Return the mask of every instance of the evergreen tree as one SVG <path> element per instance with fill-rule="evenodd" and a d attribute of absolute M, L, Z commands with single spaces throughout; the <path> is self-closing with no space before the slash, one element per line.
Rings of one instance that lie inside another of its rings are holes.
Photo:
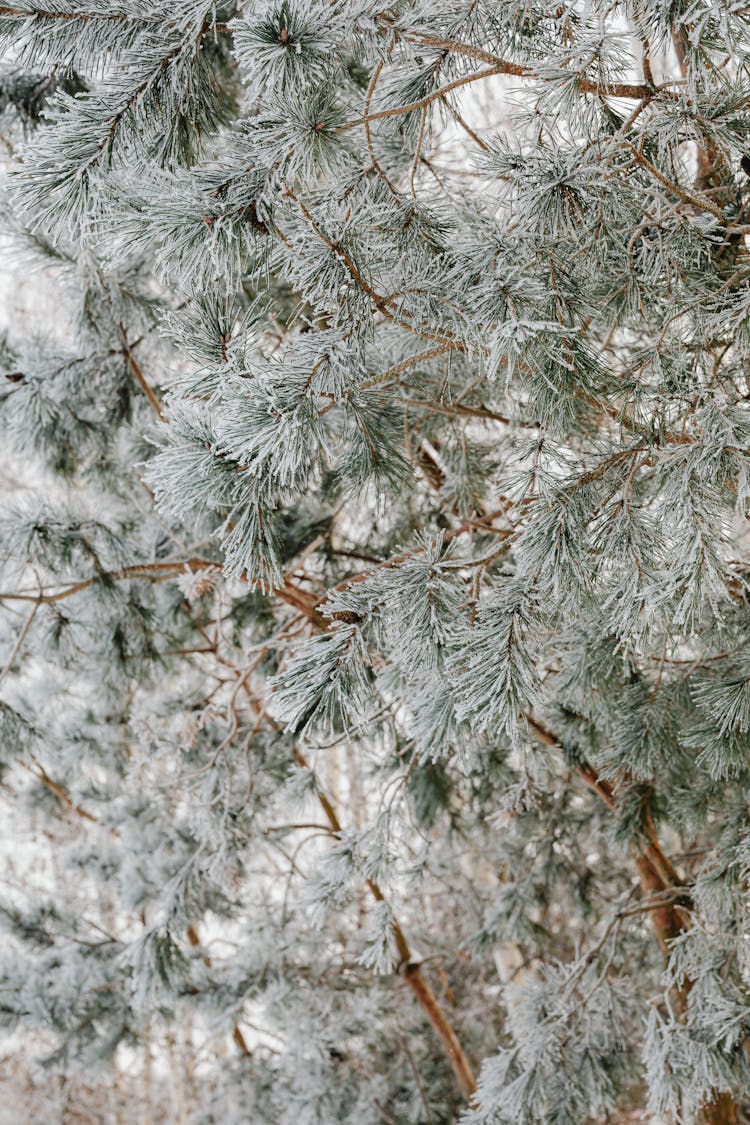
<path fill-rule="evenodd" d="M 3 222 L 17 265 L 54 281 L 56 309 L 11 322 L 0 344 L 0 422 L 11 476 L 0 523 L 0 719 L 7 853 L 0 894 L 2 1011 L 19 1101 L 13 1121 L 168 1121 L 226 1125 L 580 1125 L 637 1119 L 724 1125 L 750 1120 L 750 805 L 750 553 L 744 523 L 750 515 L 750 10 L 743 0 L 576 0 L 556 6 L 513 0 L 256 0 L 9 0 L 0 9 L 0 134 L 5 154 Z"/>

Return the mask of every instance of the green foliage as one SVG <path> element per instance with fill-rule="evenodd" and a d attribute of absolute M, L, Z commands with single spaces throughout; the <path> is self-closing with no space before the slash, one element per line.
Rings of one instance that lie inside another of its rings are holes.
<path fill-rule="evenodd" d="M 122 1119 L 293 1125 L 585 1124 L 641 1111 L 691 1125 L 750 1113 L 748 954 L 750 726 L 749 602 L 750 198 L 750 15 L 740 3 L 519 4 L 513 0 L 411 0 L 387 10 L 369 0 L 263 0 L 259 3 L 18 0 L 0 10 L 0 148 L 10 279 L 26 283 L 0 336 L 0 422 L 6 454 L 0 522 L 0 783 L 12 844 L 3 854 L 1 1018 L 33 1062 L 17 1070 L 23 1120 Z"/>

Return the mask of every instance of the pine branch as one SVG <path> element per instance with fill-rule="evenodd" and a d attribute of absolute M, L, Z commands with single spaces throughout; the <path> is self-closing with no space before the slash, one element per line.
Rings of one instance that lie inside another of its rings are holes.
<path fill-rule="evenodd" d="M 471 1066 L 458 1037 L 427 980 L 419 963 L 414 961 L 409 944 L 397 919 L 392 917 L 393 934 L 399 957 L 399 968 L 439 1039 L 460 1087 L 466 1097 L 470 1098 L 476 1089 L 476 1082 Z M 334 834 L 341 835 L 342 827 L 332 802 L 321 789 L 317 787 L 317 797 Z M 376 902 L 385 902 L 385 897 L 377 883 L 369 878 L 366 884 Z M 296 762 L 303 769 L 310 770 L 308 762 L 299 749 L 295 748 L 293 753 Z"/>
<path fill-rule="evenodd" d="M 649 911 L 657 938 L 664 957 L 668 957 L 672 943 L 692 926 L 690 911 L 691 903 L 689 891 L 680 880 L 671 862 L 664 852 L 657 838 L 650 812 L 647 808 L 644 815 L 644 826 L 649 842 L 646 848 L 634 856 L 644 899 L 657 895 L 655 906 Z M 738 1105 L 731 1095 L 722 1092 L 701 1109 L 701 1120 L 707 1125 L 734 1125 L 738 1120 Z M 595 770 L 586 762 L 576 768 L 583 779 L 610 809 L 617 810 L 616 798 L 608 783 L 599 778 Z M 573 757 L 550 730 L 527 715 L 528 726 L 542 743 L 562 752 L 568 760 Z M 688 978 L 675 993 L 676 1004 L 683 1018 L 686 1014 L 688 997 L 696 982 Z M 677 900 L 670 900 L 670 894 L 679 894 Z"/>
<path fill-rule="evenodd" d="M 47 788 L 55 795 L 65 808 L 83 820 L 104 827 L 102 820 L 75 802 L 63 785 L 53 780 L 39 763 L 35 763 L 35 768 L 30 768 L 23 760 L 17 759 L 17 764 L 21 767 L 28 770 Z M 232 1031 L 232 1037 L 241 1054 L 249 1058 L 251 1053 L 240 1027 L 235 1025 Z M 195 926 L 189 925 L 186 932 L 189 944 L 194 947 L 201 946 L 200 937 Z M 210 958 L 204 955 L 203 960 L 207 967 L 211 966 Z M 108 828 L 109 832 L 116 838 L 119 834 L 116 829 Z"/>
<path fill-rule="evenodd" d="M 475 46 L 444 38 L 419 35 L 404 35 L 405 41 L 436 48 L 449 53 L 454 53 L 486 63 L 493 67 L 497 68 L 496 72 L 522 78 L 528 78 L 540 81 L 541 77 L 532 67 L 511 62 Z M 651 100 L 660 90 L 649 83 L 598 83 L 575 75 L 577 89 L 582 93 L 594 94 L 598 96 L 631 99 Z"/>
<path fill-rule="evenodd" d="M 502 65 L 494 65 L 478 72 L 456 79 L 422 98 L 418 99 L 403 106 L 380 110 L 346 123 L 334 128 L 338 132 L 345 132 L 363 125 L 368 125 L 374 121 L 400 116 L 429 106 L 433 101 L 441 99 L 450 92 L 471 83 L 502 73 L 506 73 Z"/>
<path fill-rule="evenodd" d="M 150 405 L 160 420 L 165 422 L 166 416 L 162 406 L 153 389 L 148 382 L 139 363 L 134 355 L 131 347 L 128 343 L 127 336 L 124 326 L 120 322 L 118 326 L 123 342 L 123 353 L 137 383 L 145 395 Z"/>
<path fill-rule="evenodd" d="M 671 180 L 656 168 L 648 158 L 628 140 L 623 140 L 624 144 L 633 155 L 639 164 L 643 167 L 666 188 L 684 202 L 691 205 L 700 211 L 709 212 L 724 226 L 726 225 L 726 217 L 723 211 L 704 195 L 687 190 Z"/>
<path fill-rule="evenodd" d="M 657 938 L 665 956 L 669 953 L 670 943 L 689 926 L 689 917 L 685 912 L 689 905 L 689 894 L 659 842 L 650 813 L 647 809 L 644 814 L 644 828 L 649 842 L 644 849 L 635 853 L 634 858 L 639 874 L 644 895 L 663 894 L 679 888 L 683 897 L 681 908 L 665 901 L 663 906 L 653 911 L 652 918 Z M 615 792 L 607 781 L 601 778 L 590 764 L 583 762 L 576 765 L 577 773 L 610 810 L 617 811 L 618 801 Z M 550 730 L 528 714 L 525 719 L 534 736 L 545 745 L 558 751 L 569 761 L 576 759 Z"/>

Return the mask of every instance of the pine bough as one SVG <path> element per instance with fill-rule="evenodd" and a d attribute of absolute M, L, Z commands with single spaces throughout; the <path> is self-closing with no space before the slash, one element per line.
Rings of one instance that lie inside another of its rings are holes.
<path fill-rule="evenodd" d="M 0 518 L 2 799 L 11 834 L 2 883 L 2 1019 L 13 1034 L 3 1066 L 24 1120 L 170 1120 L 197 1123 L 567 1125 L 636 1119 L 738 1124 L 750 1112 L 748 915 L 750 866 L 750 556 L 748 549 L 750 407 L 750 12 L 740 0 L 543 4 L 504 0 L 412 0 L 388 9 L 366 0 L 266 0 L 234 6 L 194 0 L 13 0 L 0 8 L 0 134 L 4 155 L 3 222 L 17 265 L 55 281 L 55 310 L 14 318 L 0 344 L 0 410 L 11 489 Z"/>

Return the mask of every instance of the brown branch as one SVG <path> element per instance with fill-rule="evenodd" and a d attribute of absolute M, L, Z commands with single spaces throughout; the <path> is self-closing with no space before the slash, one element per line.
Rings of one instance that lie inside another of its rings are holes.
<path fill-rule="evenodd" d="M 425 553 L 427 547 L 419 546 L 391 557 L 366 570 L 353 575 L 341 581 L 326 592 L 325 596 L 316 603 L 317 611 L 323 611 L 330 594 L 365 581 L 379 571 L 394 569 L 409 559 L 420 556 Z M 486 531 L 497 534 L 497 530 L 491 526 L 495 519 L 507 513 L 513 504 L 507 500 L 503 506 L 475 519 L 465 520 L 460 526 L 445 533 L 442 542 L 447 543 L 473 530 Z M 332 621 L 324 618 L 325 629 L 330 629 Z"/>
<path fill-rule="evenodd" d="M 235 1024 L 232 1030 L 232 1038 L 242 1055 L 249 1058 L 251 1053 L 241 1029 L 238 1024 Z M 193 925 L 189 925 L 187 929 L 187 937 L 190 945 L 195 948 L 201 946 L 201 940 L 198 931 Z M 202 962 L 209 968 L 211 967 L 211 961 L 207 954 L 202 954 Z"/>
<path fill-rule="evenodd" d="M 424 974 L 420 963 L 414 961 L 409 944 L 397 919 L 392 914 L 391 922 L 394 939 L 399 958 L 399 969 L 440 1040 L 461 1089 L 468 1099 L 476 1090 L 476 1081 L 469 1061 L 452 1026 Z M 342 827 L 334 806 L 324 792 L 317 790 L 318 800 L 334 833 L 340 836 Z M 385 897 L 379 885 L 371 878 L 365 882 L 374 899 L 379 902 L 385 902 Z M 309 764 L 300 750 L 296 747 L 293 753 L 295 761 L 302 768 L 310 770 Z"/>
<path fill-rule="evenodd" d="M 402 372 L 413 366 L 444 354 L 452 349 L 452 344 L 442 344 L 434 348 L 408 357 L 379 375 L 375 376 L 352 388 L 352 392 L 359 392 L 381 384 L 399 376 Z M 331 401 L 318 413 L 322 416 L 341 403 L 337 401 Z"/>
<path fill-rule="evenodd" d="M 599 778 L 595 770 L 587 764 L 583 764 L 576 767 L 580 775 L 589 787 L 593 789 L 604 803 L 611 809 L 616 809 L 617 803 L 612 788 L 609 783 Z M 524 716 L 529 728 L 541 743 L 564 753 L 565 749 L 557 737 L 543 724 L 528 714 Z"/>
<path fill-rule="evenodd" d="M 687 922 L 684 913 L 671 902 L 666 901 L 652 911 L 651 915 L 654 929 L 659 945 L 665 958 L 668 957 L 671 942 L 687 928 Z M 646 851 L 634 857 L 642 891 L 645 895 L 662 893 L 668 888 Z"/>
<path fill-rule="evenodd" d="M 399 376 L 402 372 L 413 366 L 445 354 L 452 349 L 452 345 L 446 343 L 418 354 L 412 355 L 378 375 L 374 376 L 353 388 L 354 391 L 358 392 L 381 384 Z M 326 406 L 325 411 L 331 408 Z"/>
<path fill-rule="evenodd" d="M 502 68 L 505 73 L 521 77 L 526 77 L 531 69 L 520 64 L 513 63 L 481 48 L 454 40 L 435 36 L 415 35 L 408 34 L 402 37 L 407 42 L 435 48 L 447 52 L 459 54 L 464 56 L 489 65 Z"/>
<path fill-rule="evenodd" d="M 315 234 L 342 263 L 352 278 L 371 299 L 380 312 L 407 331 L 422 338 L 438 342 L 460 351 L 466 351 L 466 347 L 461 340 L 449 334 L 433 332 L 409 322 L 412 318 L 410 313 L 405 312 L 406 320 L 393 311 L 394 297 L 385 296 L 377 292 L 363 276 L 351 257 L 333 240 L 328 236 L 316 222 L 309 209 L 289 186 L 283 194 L 296 203 Z M 293 243 L 279 231 L 278 234 L 289 248 L 293 250 Z"/>
<path fill-rule="evenodd" d="M 499 72 L 518 77 L 542 80 L 532 67 L 522 64 L 514 63 L 469 44 L 439 37 L 415 36 L 404 36 L 406 41 L 436 48 L 449 52 L 456 53 L 499 68 Z M 652 99 L 659 90 L 648 83 L 601 83 L 575 75 L 570 76 L 576 78 L 578 87 L 581 92 L 604 96 L 631 99 Z"/>
<path fill-rule="evenodd" d="M 344 132 L 373 121 L 399 116 L 427 106 L 432 102 L 443 97 L 453 90 L 494 75 L 508 72 L 503 66 L 493 65 L 483 70 L 461 77 L 450 82 L 427 95 L 403 106 L 380 110 L 336 127 L 335 132 Z"/>
<path fill-rule="evenodd" d="M 460 404 L 450 404 L 405 398 L 397 400 L 400 404 L 425 410 L 432 413 L 442 414 L 447 416 L 473 418 L 502 423 L 508 425 L 513 424 L 513 420 L 496 412 L 481 408 L 475 408 L 464 406 Z M 515 424 L 531 428 L 538 428 L 537 424 L 516 421 Z"/>
<path fill-rule="evenodd" d="M 349 255 L 320 228 L 303 200 L 299 199 L 293 189 L 288 188 L 284 194 L 297 203 L 302 213 L 314 232 L 324 243 L 342 262 L 352 277 L 360 287 L 373 301 L 379 307 L 388 300 L 376 292 L 363 276 Z"/>
<path fill-rule="evenodd" d="M 113 571 L 105 571 L 74 583 L 53 593 L 32 594 L 8 592 L 0 592 L 0 601 L 19 601 L 37 604 L 54 604 L 84 591 L 98 582 L 109 581 L 146 580 L 154 582 L 167 581 L 178 577 L 187 571 L 220 569 L 219 564 L 214 561 L 198 558 L 132 565 Z M 318 612 L 319 600 L 315 595 L 301 589 L 286 578 L 283 585 L 274 590 L 274 595 L 307 617 L 310 622 L 323 629 L 329 624 Z M 241 580 L 256 588 L 260 588 L 260 583 L 251 581 L 246 575 Z"/>
<path fill-rule="evenodd" d="M 655 90 L 655 83 L 651 65 L 650 48 L 649 41 L 644 38 L 641 40 L 642 56 L 642 66 L 644 77 L 648 86 Z"/>
<path fill-rule="evenodd" d="M 126 333 L 123 324 L 118 325 L 123 343 L 123 353 L 136 382 L 140 386 L 148 401 L 160 420 L 165 421 L 165 416 L 162 405 L 146 378 L 140 365 L 134 355 L 128 342 Z"/>
<path fill-rule="evenodd" d="M 635 854 L 634 859 L 644 897 L 658 896 L 655 905 L 648 908 L 660 948 L 666 960 L 673 941 L 692 927 L 692 923 L 687 909 L 690 900 L 688 891 L 681 883 L 675 870 L 658 841 L 650 812 L 646 808 L 643 826 L 649 842 L 643 851 Z M 700 1120 L 706 1125 L 737 1125 L 739 1108 L 729 1093 L 720 1093 L 702 1108 Z M 595 769 L 585 762 L 577 767 L 580 776 L 610 809 L 618 808 L 613 790 L 609 784 L 599 777 Z M 540 741 L 565 753 L 565 749 L 553 733 L 540 723 L 527 715 L 526 719 L 531 730 Z M 684 1014 L 694 981 L 687 979 L 674 993 L 677 1010 Z M 678 891 L 679 897 L 672 897 Z"/>
<path fill-rule="evenodd" d="M 632 153 L 638 162 L 642 166 L 665 187 L 684 202 L 689 204 L 701 211 L 707 211 L 717 218 L 722 225 L 726 225 L 726 216 L 713 202 L 704 196 L 689 191 L 668 178 L 645 157 L 630 141 L 624 140 L 624 144 Z"/>
<path fill-rule="evenodd" d="M 443 97 L 443 101 L 449 111 L 457 123 L 478 146 L 482 151 L 487 152 L 491 151 L 490 147 L 472 128 L 450 102 L 447 98 Z"/>
<path fill-rule="evenodd" d="M 75 803 L 66 789 L 51 778 L 40 764 L 34 761 L 34 769 L 21 759 L 16 759 L 16 764 L 30 773 L 57 797 L 64 806 L 80 818 L 92 823 L 101 824 L 102 822 L 95 816 L 79 805 Z"/>
<path fill-rule="evenodd" d="M 428 119 L 428 107 L 425 106 L 422 111 L 419 132 L 410 174 L 410 188 L 412 197 L 416 199 L 416 190 L 415 183 L 416 175 L 419 165 L 427 127 Z"/>
<path fill-rule="evenodd" d="M 663 956 L 667 959 L 673 941 L 692 927 L 692 923 L 687 908 L 690 901 L 688 890 L 682 886 L 673 866 L 658 841 L 649 811 L 645 810 L 644 827 L 649 843 L 644 850 L 633 856 L 644 898 L 657 896 L 655 904 L 648 907 L 653 926 Z M 729 1093 L 719 1093 L 702 1108 L 700 1119 L 703 1125 L 735 1125 L 738 1121 L 738 1106 Z M 580 775 L 610 809 L 617 809 L 617 804 L 612 789 L 606 781 L 602 780 L 590 765 L 583 763 L 577 767 Z M 541 742 L 565 752 L 561 743 L 546 727 L 527 716 L 529 727 Z M 674 990 L 674 999 L 677 1010 L 684 1014 L 687 1008 L 688 997 L 695 982 L 687 978 L 680 987 Z M 671 897 L 669 891 L 680 893 L 678 898 Z"/>
<path fill-rule="evenodd" d="M 649 842 L 643 849 L 633 855 L 644 896 L 662 893 L 671 889 L 682 889 L 682 904 L 667 901 L 652 912 L 652 920 L 657 939 L 664 955 L 668 954 L 670 943 L 691 925 L 684 908 L 688 895 L 671 862 L 664 852 L 658 839 L 650 813 L 645 810 L 643 827 Z M 614 811 L 618 809 L 618 802 L 612 786 L 599 776 L 595 768 L 585 762 L 579 762 L 575 767 L 579 775 L 609 809 Z M 561 752 L 568 760 L 571 756 L 555 734 L 533 717 L 526 715 L 525 719 L 531 731 L 540 742 Z"/>
<path fill-rule="evenodd" d="M 375 89 L 384 65 L 384 60 L 380 59 L 374 69 L 365 97 L 364 108 L 365 120 L 364 124 L 366 143 L 372 167 L 385 184 L 394 198 L 402 206 L 399 192 L 382 167 L 375 154 L 372 134 L 369 123 L 370 108 Z"/>
<path fill-rule="evenodd" d="M 186 571 L 202 570 L 214 568 L 218 569 L 218 564 L 212 561 L 198 558 L 193 559 L 139 564 L 135 564 L 113 571 L 104 571 L 88 578 L 76 582 L 52 594 L 39 593 L 31 594 L 4 592 L 0 593 L 0 601 L 22 601 L 40 604 L 51 604 L 65 599 L 89 588 L 96 583 L 102 581 L 120 581 L 132 579 L 141 579 L 155 581 L 167 580 Z"/>

